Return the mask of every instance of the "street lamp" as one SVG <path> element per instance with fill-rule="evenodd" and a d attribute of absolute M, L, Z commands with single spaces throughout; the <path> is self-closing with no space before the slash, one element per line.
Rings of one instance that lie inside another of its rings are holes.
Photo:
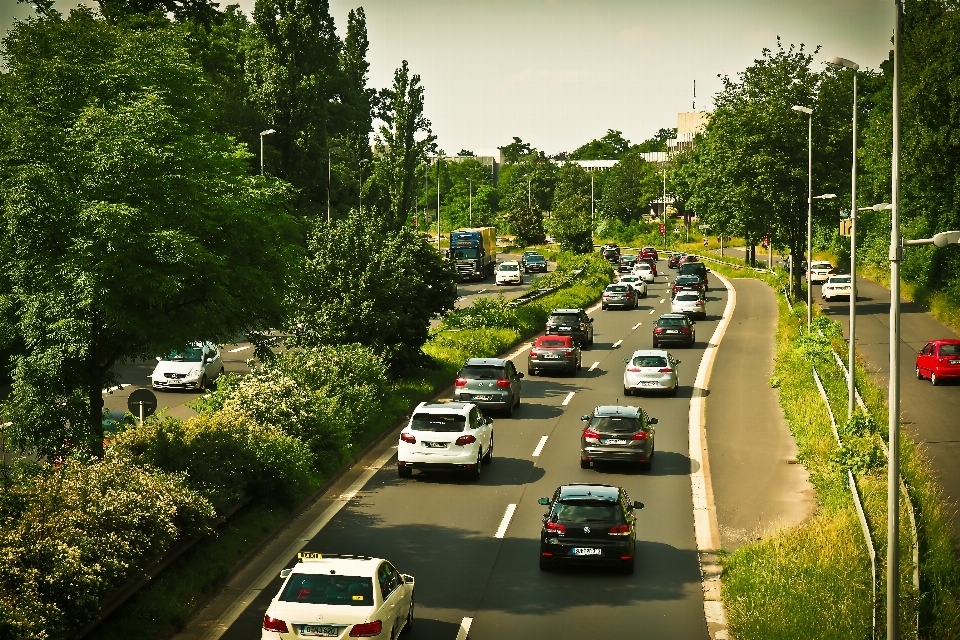
<path fill-rule="evenodd" d="M 592 170 L 591 171 L 591 235 L 591 251 L 592 249 L 593 241 L 595 225 L 594 219 L 595 213 L 594 188 L 594 174 Z"/>
<path fill-rule="evenodd" d="M 364 166 L 370 162 L 366 159 L 360 159 L 359 164 L 359 212 L 362 216 L 362 197 L 363 179 L 362 174 Z"/>
<path fill-rule="evenodd" d="M 857 208 L 856 199 L 857 177 L 857 72 L 859 68 L 858 64 L 845 58 L 833 57 L 826 62 L 831 67 L 849 69 L 853 71 L 852 139 L 853 141 L 852 158 L 851 187 L 850 267 L 851 287 L 849 311 L 848 375 L 848 419 L 852 418 L 855 405 L 855 356 L 857 288 L 856 283 L 856 216 Z"/>
<path fill-rule="evenodd" d="M 271 128 L 267 130 L 260 132 L 260 161 L 261 175 L 265 174 L 264 173 L 264 137 L 276 133 L 276 130 Z"/>
<path fill-rule="evenodd" d="M 340 147 L 328 148 L 328 172 L 327 195 L 328 196 L 327 219 L 328 225 L 331 220 L 331 182 L 332 178 L 331 159 L 331 155 L 332 151 L 340 151 Z"/>
<path fill-rule="evenodd" d="M 466 178 L 466 180 L 469 184 L 469 226 L 472 227 L 472 178 Z"/>
<path fill-rule="evenodd" d="M 807 107 L 794 105 L 791 110 L 808 115 L 808 208 L 807 231 L 807 261 L 808 265 L 807 272 L 808 277 L 807 290 L 807 330 L 809 334 L 812 323 L 812 297 L 809 276 L 810 265 L 812 264 L 812 116 L 813 110 Z"/>

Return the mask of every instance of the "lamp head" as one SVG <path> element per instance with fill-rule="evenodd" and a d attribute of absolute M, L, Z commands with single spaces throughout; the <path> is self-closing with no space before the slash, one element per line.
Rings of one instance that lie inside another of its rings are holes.
<path fill-rule="evenodd" d="M 813 112 L 812 108 L 796 105 L 792 107 L 792 110 L 803 113 L 811 116 Z"/>
<path fill-rule="evenodd" d="M 832 67 L 837 67 L 850 69 L 856 72 L 859 68 L 859 65 L 851 60 L 839 57 L 832 57 L 826 61 L 826 64 Z"/>
<path fill-rule="evenodd" d="M 261 132 L 260 135 L 263 136 L 270 135 L 276 133 L 276 130 L 271 128 L 271 129 L 266 130 Z"/>

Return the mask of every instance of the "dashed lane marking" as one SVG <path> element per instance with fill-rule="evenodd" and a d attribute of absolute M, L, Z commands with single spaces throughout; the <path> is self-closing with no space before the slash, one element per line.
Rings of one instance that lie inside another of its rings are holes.
<path fill-rule="evenodd" d="M 456 640 L 465 640 L 468 636 L 469 631 L 472 624 L 473 618 L 469 617 L 464 617 L 461 623 L 459 631 Z"/>
<path fill-rule="evenodd" d="M 612 345 L 613 348 L 617 348 L 618 347 L 622 344 L 623 340 L 619 340 Z"/>
<path fill-rule="evenodd" d="M 569 392 L 565 398 L 562 403 L 562 406 L 567 406 L 575 394 L 575 392 Z"/>
<path fill-rule="evenodd" d="M 663 304 L 665 301 L 665 299 L 660 299 L 659 302 L 661 304 Z"/>
<path fill-rule="evenodd" d="M 642 322 L 639 322 L 633 326 L 632 329 L 632 330 L 636 330 L 638 328 L 642 325 Z"/>
<path fill-rule="evenodd" d="M 598 361 L 599 362 L 594 362 L 588 370 L 590 372 L 594 371 L 599 365 L 601 363 Z"/>
<path fill-rule="evenodd" d="M 649 312 L 650 316 L 651 315 L 654 313 L 654 309 L 651 309 Z"/>
<path fill-rule="evenodd" d="M 236 353 L 250 348 L 250 345 L 245 345 L 247 346 L 243 346 L 233 349 L 229 350 L 228 353 Z"/>
<path fill-rule="evenodd" d="M 541 436 L 541 438 L 532 455 L 532 457 L 538 457 L 542 451 L 548 439 L 547 435 Z"/>
<path fill-rule="evenodd" d="M 504 537 L 513 515 L 516 509 L 517 504 L 509 504 L 501 522 L 495 534 L 495 538 L 500 539 Z"/>

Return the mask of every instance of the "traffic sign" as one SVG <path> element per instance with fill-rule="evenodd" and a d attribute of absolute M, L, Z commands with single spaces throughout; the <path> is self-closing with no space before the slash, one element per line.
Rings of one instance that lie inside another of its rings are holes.
<path fill-rule="evenodd" d="M 710 225 L 708 224 L 702 224 L 704 225 L 699 225 L 699 227 L 698 228 L 702 230 L 706 230 L 710 228 Z"/>
<path fill-rule="evenodd" d="M 141 421 L 155 412 L 158 406 L 158 401 L 156 396 L 150 389 L 142 388 L 136 390 L 129 396 L 127 406 L 129 412 L 134 415 L 139 417 Z"/>
<path fill-rule="evenodd" d="M 851 236 L 852 223 L 850 219 L 840 219 L 840 226 L 839 235 L 845 237 Z"/>
<path fill-rule="evenodd" d="M 665 224 L 661 222 L 659 230 L 660 235 L 664 235 L 665 233 Z"/>
<path fill-rule="evenodd" d="M 766 249 L 770 247 L 770 241 L 769 237 L 765 236 L 762 240 L 762 246 L 765 250 Z"/>

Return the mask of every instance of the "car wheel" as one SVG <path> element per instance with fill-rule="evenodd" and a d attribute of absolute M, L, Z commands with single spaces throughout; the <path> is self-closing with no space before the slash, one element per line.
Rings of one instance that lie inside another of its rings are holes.
<path fill-rule="evenodd" d="M 536 369 L 530 368 L 528 366 L 527 373 L 530 376 L 536 376 L 537 374 Z"/>
<path fill-rule="evenodd" d="M 630 557 L 632 558 L 623 565 L 622 564 L 621 570 L 624 574 L 629 575 L 633 575 L 635 571 L 635 557 Z"/>
<path fill-rule="evenodd" d="M 677 383 L 670 392 L 670 396 L 676 397 L 678 393 L 678 390 L 679 386 Z"/>
<path fill-rule="evenodd" d="M 492 433 L 489 444 L 487 454 L 483 456 L 483 463 L 489 464 L 493 461 L 494 441 L 494 436 Z"/>
<path fill-rule="evenodd" d="M 650 457 L 647 461 L 640 463 L 640 470 L 645 473 L 649 473 L 652 468 L 652 451 Z"/>
<path fill-rule="evenodd" d="M 655 349 L 659 347 L 659 344 L 657 340 L 653 340 L 652 343 L 652 347 Z"/>
<path fill-rule="evenodd" d="M 208 384 L 209 384 L 205 374 L 202 374 L 199 382 L 198 389 L 199 390 L 205 390 L 208 388 Z"/>
<path fill-rule="evenodd" d="M 521 402 L 521 396 L 518 392 L 514 406 L 516 407 L 520 406 Z"/>
<path fill-rule="evenodd" d="M 931 370 L 930 377 L 931 382 L 933 386 L 938 386 L 939 384 L 939 380 L 935 372 L 936 371 Z"/>
<path fill-rule="evenodd" d="M 469 471 L 468 476 L 470 480 L 475 481 L 479 481 L 481 476 L 482 450 L 478 450 L 478 455 L 473 469 Z"/>
<path fill-rule="evenodd" d="M 411 594 L 410 604 L 406 621 L 401 632 L 402 634 L 406 634 L 412 630 L 414 621 L 415 606 L 415 602 L 413 594 Z"/>
<path fill-rule="evenodd" d="M 551 571 L 553 568 L 553 563 L 552 559 L 541 556 L 539 562 L 539 567 L 541 571 Z"/>
<path fill-rule="evenodd" d="M 398 465 L 398 476 L 401 478 L 411 478 L 413 469 L 405 465 Z"/>
<path fill-rule="evenodd" d="M 511 402 L 510 406 L 505 410 L 506 416 L 506 417 L 511 418 L 513 417 L 515 403 Z"/>
<path fill-rule="evenodd" d="M 602 305 L 601 307 L 602 311 L 607 311 L 608 309 L 608 307 L 606 305 Z"/>
<path fill-rule="evenodd" d="M 916 368 L 916 376 L 918 380 L 922 380 L 923 378 L 923 376 L 918 366 Z"/>
<path fill-rule="evenodd" d="M 589 469 L 591 465 L 590 461 L 589 460 L 581 459 L 580 462 L 580 467 L 583 469 Z"/>
<path fill-rule="evenodd" d="M 631 396 L 633 393 L 634 392 L 630 389 L 626 387 L 624 387 L 623 390 L 623 395 L 626 396 Z"/>

